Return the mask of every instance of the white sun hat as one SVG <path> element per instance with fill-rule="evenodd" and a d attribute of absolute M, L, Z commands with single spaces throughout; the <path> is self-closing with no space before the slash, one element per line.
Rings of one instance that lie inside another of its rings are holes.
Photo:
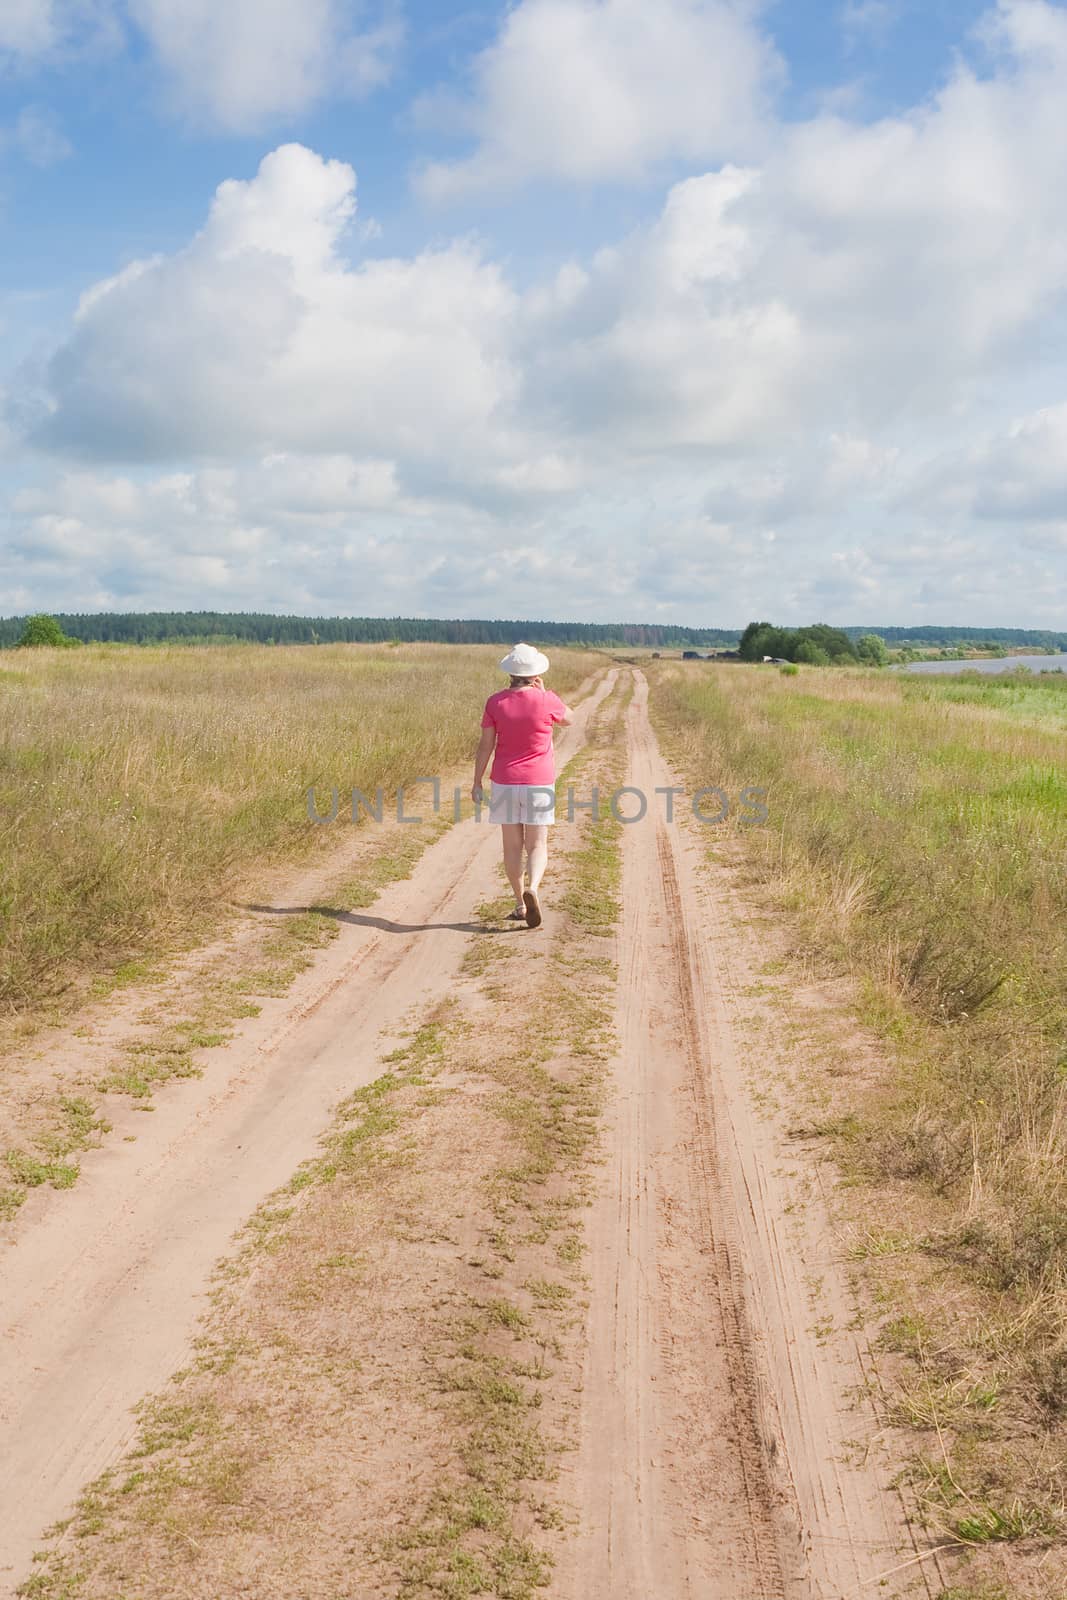
<path fill-rule="evenodd" d="M 504 672 L 514 676 L 529 677 L 540 675 L 547 671 L 549 666 L 549 659 L 535 648 L 521 641 L 500 661 L 499 665 Z"/>

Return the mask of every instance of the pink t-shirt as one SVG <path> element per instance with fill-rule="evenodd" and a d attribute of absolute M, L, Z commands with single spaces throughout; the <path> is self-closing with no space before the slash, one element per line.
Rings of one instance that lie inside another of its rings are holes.
<path fill-rule="evenodd" d="M 481 726 L 496 728 L 496 744 L 490 777 L 495 784 L 550 785 L 554 783 L 555 768 L 552 738 L 553 725 L 562 722 L 566 713 L 562 700 L 551 690 L 508 688 L 490 696 L 485 705 Z"/>

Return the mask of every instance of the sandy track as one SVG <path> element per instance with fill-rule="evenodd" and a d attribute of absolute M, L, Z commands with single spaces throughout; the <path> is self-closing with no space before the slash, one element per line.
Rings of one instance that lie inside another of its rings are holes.
<path fill-rule="evenodd" d="M 858 1600 L 868 1594 L 937 1592 L 933 1562 L 922 1559 L 884 1465 L 872 1453 L 855 1465 L 855 1440 L 872 1440 L 875 1419 L 853 1394 L 868 1376 L 864 1348 L 848 1327 L 850 1310 L 826 1213 L 796 1173 L 796 1151 L 784 1155 L 782 1130 L 751 1106 L 738 1014 L 740 990 L 754 978 L 758 952 L 736 909 L 699 860 L 700 828 L 666 824 L 657 788 L 673 782 L 647 718 L 647 686 L 640 672 L 628 716 L 629 782 L 650 798 L 648 817 L 625 831 L 618 1026 L 620 1040 L 606 1134 L 606 1170 L 589 1224 L 590 1306 L 579 1447 L 565 1471 L 578 1511 L 578 1534 L 560 1566 L 553 1592 L 565 1600 Z"/>
<path fill-rule="evenodd" d="M 117 1457 L 133 1438 L 131 1405 L 164 1382 L 184 1360 L 214 1264 L 251 1211 L 311 1155 L 338 1099 L 375 1077 L 382 1038 L 446 995 L 464 953 L 475 906 L 500 894 L 498 831 L 466 824 L 452 828 L 427 850 L 410 878 L 386 888 L 369 912 L 344 917 L 339 937 L 293 987 L 280 1017 L 276 1009 L 245 1025 L 231 1044 L 215 1051 L 205 1077 L 174 1084 L 157 1096 L 151 1116 L 130 1112 L 136 1143 L 116 1137 L 84 1158 L 77 1191 L 41 1196 L 40 1209 L 0 1261 L 0 1508 L 0 1594 L 12 1594 L 46 1528 L 69 1509 L 83 1485 Z M 559 743 L 561 765 L 580 745 L 588 719 L 617 679 L 613 671 L 581 705 Z"/>

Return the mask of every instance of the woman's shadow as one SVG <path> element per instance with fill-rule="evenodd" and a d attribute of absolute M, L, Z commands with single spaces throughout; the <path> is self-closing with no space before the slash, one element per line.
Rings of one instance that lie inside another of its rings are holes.
<path fill-rule="evenodd" d="M 488 935 L 517 932 L 526 926 L 520 923 L 497 926 L 490 922 L 472 921 L 411 924 L 394 921 L 378 916 L 317 904 L 294 906 L 275 906 L 251 903 L 241 903 L 241 909 L 278 916 L 291 916 L 313 914 L 331 918 L 341 923 L 375 929 L 387 933 L 403 935 L 420 932 L 442 930 Z"/>

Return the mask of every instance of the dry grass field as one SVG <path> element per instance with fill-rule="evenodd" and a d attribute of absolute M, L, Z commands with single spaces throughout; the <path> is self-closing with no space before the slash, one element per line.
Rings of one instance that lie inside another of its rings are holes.
<path fill-rule="evenodd" d="M 73 651 L 9 651 L 0 659 L 0 800 L 3 840 L 0 856 L 0 1015 L 31 1014 L 78 998 L 90 978 L 102 979 L 208 934 L 224 899 L 255 867 L 329 848 L 332 830 L 308 824 L 306 789 L 319 784 L 323 810 L 331 787 L 387 790 L 421 775 L 449 773 L 475 747 L 482 701 L 504 682 L 497 669 L 498 647 L 404 646 L 153 648 L 95 646 Z M 550 680 L 564 695 L 574 690 L 599 659 L 583 652 L 557 651 Z"/>

